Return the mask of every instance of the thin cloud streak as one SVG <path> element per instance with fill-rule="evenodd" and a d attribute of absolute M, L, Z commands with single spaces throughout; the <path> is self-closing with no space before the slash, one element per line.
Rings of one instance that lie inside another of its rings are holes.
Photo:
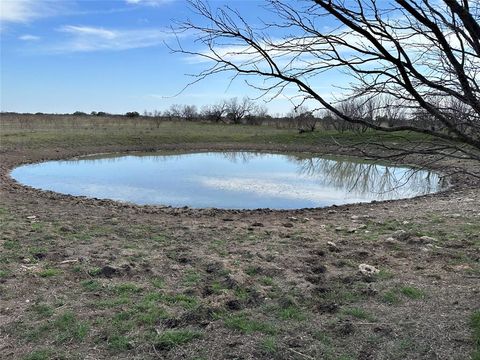
<path fill-rule="evenodd" d="M 171 2 L 175 0 L 125 0 L 126 3 L 132 5 L 139 5 L 156 6 L 160 6 Z"/>
<path fill-rule="evenodd" d="M 19 39 L 23 41 L 37 41 L 41 39 L 39 36 L 29 34 L 25 34 L 18 37 L 18 39 Z"/>
<path fill-rule="evenodd" d="M 89 52 L 102 51 L 117 51 L 157 46 L 169 39 L 174 35 L 168 30 L 164 29 L 108 29 L 101 27 L 85 26 L 67 25 L 58 29 L 57 31 L 67 34 L 69 37 L 62 42 L 46 47 L 46 52 L 57 53 Z"/>
<path fill-rule="evenodd" d="M 50 1 L 26 0 L 0 0 L 0 21 L 7 23 L 27 23 L 36 19 L 55 15 L 59 13 L 65 4 L 59 4 L 58 2 Z"/>

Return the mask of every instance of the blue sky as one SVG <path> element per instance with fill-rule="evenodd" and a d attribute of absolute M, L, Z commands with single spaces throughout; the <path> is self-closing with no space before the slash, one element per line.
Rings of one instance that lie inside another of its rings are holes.
<path fill-rule="evenodd" d="M 123 113 L 129 111 L 164 110 L 173 104 L 194 104 L 199 107 L 232 97 L 259 96 L 240 79 L 231 83 L 227 75 L 211 77 L 189 88 L 179 95 L 174 96 L 193 79 L 184 74 L 200 72 L 206 65 L 184 55 L 171 53 L 165 43 L 175 45 L 175 39 L 170 30 L 175 20 L 181 21 L 195 16 L 188 8 L 186 2 L 181 0 L 107 0 L 101 1 L 79 0 L 50 1 L 46 0 L 1 0 L 1 99 L 0 107 L 2 111 L 62 113 L 77 111 L 105 111 L 113 113 Z M 228 5 L 237 8 L 254 22 L 258 16 L 265 13 L 261 6 L 264 2 L 251 0 L 247 1 L 230 1 Z M 287 100 L 280 98 L 266 105 L 271 113 L 286 112 L 293 107 Z M 192 35 L 183 35 L 180 40 L 184 46 L 199 49 Z M 224 5 L 219 1 L 211 1 L 212 7 Z"/>

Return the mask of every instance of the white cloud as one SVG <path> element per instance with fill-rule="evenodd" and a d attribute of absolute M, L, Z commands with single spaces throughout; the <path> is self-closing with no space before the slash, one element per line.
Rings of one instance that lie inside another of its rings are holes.
<path fill-rule="evenodd" d="M 68 25 L 61 28 L 60 31 L 73 34 L 79 36 L 86 36 L 97 37 L 107 39 L 113 39 L 117 37 L 116 31 L 107 30 L 102 28 L 95 27 L 79 26 Z"/>
<path fill-rule="evenodd" d="M 25 23 L 41 17 L 51 16 L 57 13 L 61 5 L 52 1 L 26 0 L 0 0 L 0 19 L 2 22 L 21 23 Z"/>
<path fill-rule="evenodd" d="M 40 40 L 40 37 L 38 36 L 33 35 L 29 34 L 27 34 L 19 36 L 19 39 L 25 41 L 36 41 Z"/>
<path fill-rule="evenodd" d="M 62 42 L 51 46 L 47 51 L 60 53 L 71 52 L 114 51 L 156 46 L 162 43 L 172 35 L 164 29 L 130 29 L 126 30 L 120 29 L 107 29 L 100 27 L 67 25 L 57 30 L 59 31 L 68 34 L 68 38 Z"/>
<path fill-rule="evenodd" d="M 172 0 L 125 0 L 127 4 L 138 5 L 157 6 L 164 5 L 162 4 L 168 3 L 174 1 Z"/>

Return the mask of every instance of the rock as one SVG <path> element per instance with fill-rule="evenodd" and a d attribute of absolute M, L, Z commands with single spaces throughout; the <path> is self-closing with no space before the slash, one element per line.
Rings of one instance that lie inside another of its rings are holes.
<path fill-rule="evenodd" d="M 107 265 L 103 267 L 102 267 L 100 271 L 100 274 L 104 276 L 109 278 L 111 277 L 118 272 L 118 270 L 111 266 Z"/>
<path fill-rule="evenodd" d="M 357 230 L 357 228 L 350 228 L 346 231 L 349 233 L 355 233 Z"/>
<path fill-rule="evenodd" d="M 398 241 L 396 240 L 392 237 L 388 237 L 389 238 L 385 239 L 384 243 L 391 246 L 398 245 Z"/>
<path fill-rule="evenodd" d="M 206 272 L 209 273 L 216 273 L 220 272 L 223 268 L 223 267 L 221 263 L 213 262 L 208 264 L 207 264 L 206 268 Z"/>
<path fill-rule="evenodd" d="M 360 217 L 357 215 L 352 215 L 351 218 L 351 220 L 358 220 Z"/>
<path fill-rule="evenodd" d="M 341 227 L 336 227 L 335 230 L 336 231 L 338 232 L 343 231 L 343 228 Z"/>
<path fill-rule="evenodd" d="M 340 251 L 338 247 L 334 242 L 328 241 L 327 243 L 328 249 L 332 252 L 338 252 Z"/>
<path fill-rule="evenodd" d="M 64 225 L 60 227 L 60 231 L 65 232 L 73 232 L 75 231 L 73 227 L 69 225 Z"/>
<path fill-rule="evenodd" d="M 317 264 L 319 265 L 315 265 L 310 269 L 313 273 L 318 274 L 324 273 L 328 270 L 327 269 L 324 265 Z"/>
<path fill-rule="evenodd" d="M 231 300 L 228 300 L 225 304 L 225 305 L 228 309 L 233 311 L 240 310 L 244 307 L 243 306 L 241 302 L 235 299 Z"/>
<path fill-rule="evenodd" d="M 294 225 L 291 223 L 284 223 L 283 226 L 287 228 L 293 228 Z"/>
<path fill-rule="evenodd" d="M 421 236 L 420 239 L 423 243 L 429 243 L 436 242 L 439 241 L 435 238 L 427 236 Z"/>
<path fill-rule="evenodd" d="M 329 211 L 326 213 L 330 214 L 334 214 L 338 212 L 335 210 L 328 210 Z"/>
<path fill-rule="evenodd" d="M 288 216 L 288 220 L 293 221 L 298 221 L 298 218 L 293 216 L 289 217 Z"/>
<path fill-rule="evenodd" d="M 379 273 L 379 270 L 375 267 L 371 265 L 365 264 L 360 264 L 359 267 L 358 267 L 361 274 L 367 276 L 371 276 L 376 274 Z"/>
<path fill-rule="evenodd" d="M 324 303 L 318 304 L 316 308 L 318 312 L 323 313 L 334 313 L 338 311 L 339 305 L 334 302 L 330 302 L 328 303 Z"/>
<path fill-rule="evenodd" d="M 409 239 L 411 234 L 404 230 L 397 230 L 390 236 L 394 239 L 400 241 L 405 241 Z"/>
<path fill-rule="evenodd" d="M 30 220 L 33 220 L 37 218 L 37 216 L 36 215 L 33 215 L 25 217 Z"/>
<path fill-rule="evenodd" d="M 256 222 L 251 225 L 253 227 L 264 227 L 264 224 L 260 222 Z"/>

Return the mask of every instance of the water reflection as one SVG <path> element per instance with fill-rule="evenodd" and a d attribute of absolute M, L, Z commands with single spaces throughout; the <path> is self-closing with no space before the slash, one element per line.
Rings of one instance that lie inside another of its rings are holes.
<path fill-rule="evenodd" d="M 441 187 L 439 176 L 432 172 L 402 167 L 387 166 L 341 158 L 308 157 L 303 154 L 286 155 L 249 152 L 227 152 L 193 153 L 163 152 L 159 153 L 138 153 L 126 155 L 98 155 L 62 161 L 53 161 L 19 167 L 12 172 L 12 176 L 20 182 L 33 187 L 69 194 L 126 201 L 141 204 L 162 204 L 175 206 L 208 207 L 245 209 L 266 207 L 280 209 L 289 209 L 409 197 L 438 191 Z"/>
<path fill-rule="evenodd" d="M 328 183 L 336 188 L 344 189 L 349 192 L 362 195 L 369 194 L 375 194 L 386 198 L 399 197 L 408 189 L 419 195 L 427 194 L 437 191 L 440 185 L 440 180 L 439 176 L 430 171 L 411 168 L 405 168 L 381 165 L 372 163 L 350 161 L 338 159 L 334 160 L 322 158 L 309 158 L 305 159 L 295 159 L 299 166 L 299 173 L 311 177 L 323 177 L 328 180 Z"/>

